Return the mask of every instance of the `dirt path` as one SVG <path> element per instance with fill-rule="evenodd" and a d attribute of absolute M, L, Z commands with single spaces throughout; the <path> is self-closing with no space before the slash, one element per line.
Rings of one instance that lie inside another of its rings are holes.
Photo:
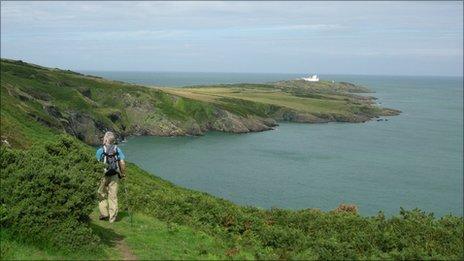
<path fill-rule="evenodd" d="M 123 239 L 118 239 L 116 242 L 116 246 L 119 251 L 121 252 L 123 260 L 137 260 L 137 257 L 133 254 L 131 250 L 128 246 Z"/>

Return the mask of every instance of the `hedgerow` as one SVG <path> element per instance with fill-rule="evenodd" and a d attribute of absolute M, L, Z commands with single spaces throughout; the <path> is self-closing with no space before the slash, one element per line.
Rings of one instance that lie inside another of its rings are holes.
<path fill-rule="evenodd" d="M 34 146 L 27 150 L 13 150 L 2 146 L 0 163 L 1 171 L 0 209 L 1 220 L 1 227 L 14 234 L 19 240 L 29 242 L 41 242 L 64 251 L 92 251 L 97 249 L 100 240 L 88 225 L 89 215 L 96 205 L 96 189 L 101 172 L 101 167 L 92 157 L 87 148 L 74 139 L 68 136 L 62 136 L 55 142 L 50 142 Z"/>

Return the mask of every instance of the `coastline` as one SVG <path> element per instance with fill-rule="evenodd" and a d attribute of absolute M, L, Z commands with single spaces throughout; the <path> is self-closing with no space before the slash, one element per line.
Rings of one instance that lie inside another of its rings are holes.
<path fill-rule="evenodd" d="M 13 110 L 5 115 L 11 115 L 2 139 L 16 143 L 22 143 L 20 133 L 14 132 L 18 116 L 11 116 L 21 111 L 25 121 L 31 118 L 45 127 L 56 131 L 68 133 L 91 145 L 98 144 L 103 133 L 108 130 L 112 130 L 122 138 L 141 135 L 164 136 L 202 135 L 209 131 L 240 133 L 257 132 L 270 130 L 281 122 L 317 123 L 340 122 L 362 123 L 379 117 L 399 115 L 400 111 L 381 107 L 374 103 L 375 97 L 357 95 L 369 91 L 367 88 L 346 82 L 334 82 L 324 81 L 308 83 L 297 79 L 263 84 L 225 84 L 176 88 L 157 88 L 109 80 L 99 77 L 85 75 L 66 70 L 52 69 L 19 61 L 2 59 L 2 91 L 6 105 Z"/>

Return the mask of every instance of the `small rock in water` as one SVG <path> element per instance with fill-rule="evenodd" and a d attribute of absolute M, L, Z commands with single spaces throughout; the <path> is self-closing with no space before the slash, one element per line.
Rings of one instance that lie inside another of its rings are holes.
<path fill-rule="evenodd" d="M 384 119 L 377 119 L 377 121 L 384 121 Z"/>

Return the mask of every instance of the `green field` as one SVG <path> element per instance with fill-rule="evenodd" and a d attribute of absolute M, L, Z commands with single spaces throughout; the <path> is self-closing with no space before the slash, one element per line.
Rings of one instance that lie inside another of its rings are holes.
<path fill-rule="evenodd" d="M 232 86 L 231 87 L 215 88 L 173 88 L 166 90 L 168 92 L 172 94 L 188 98 L 201 100 L 203 101 L 220 103 L 225 98 L 230 98 L 244 100 L 259 103 L 267 104 L 290 109 L 301 112 L 320 114 L 323 113 L 330 113 L 348 115 L 356 105 L 342 98 L 335 95 L 321 95 L 320 98 L 311 98 L 296 96 L 279 89 L 270 89 L 270 90 L 255 88 L 236 88 Z"/>

